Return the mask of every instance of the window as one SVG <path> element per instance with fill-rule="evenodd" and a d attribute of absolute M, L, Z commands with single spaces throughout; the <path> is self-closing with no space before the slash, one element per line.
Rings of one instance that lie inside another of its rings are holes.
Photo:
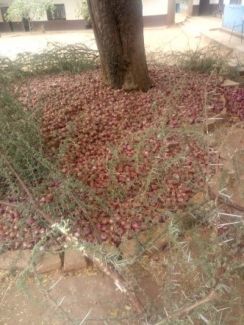
<path fill-rule="evenodd" d="M 230 4 L 242 4 L 242 0 L 230 0 Z"/>
<path fill-rule="evenodd" d="M 7 12 L 8 8 L 9 7 L 1 7 L 1 13 L 3 21 L 6 22 L 6 20 L 5 16 Z"/>
<path fill-rule="evenodd" d="M 64 4 L 55 4 L 54 6 L 54 10 L 52 11 L 53 10 L 48 10 L 47 12 L 47 16 L 48 20 L 65 20 L 66 18 L 65 8 Z"/>

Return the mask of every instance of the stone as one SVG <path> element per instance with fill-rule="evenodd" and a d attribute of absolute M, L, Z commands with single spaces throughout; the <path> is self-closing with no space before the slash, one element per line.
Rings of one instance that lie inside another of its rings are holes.
<path fill-rule="evenodd" d="M 232 87 L 239 86 L 239 83 L 229 79 L 227 79 L 223 82 L 222 86 L 225 87 Z"/>
<path fill-rule="evenodd" d="M 61 265 L 62 265 L 60 256 L 56 253 L 44 252 L 37 260 L 35 267 L 35 271 L 38 273 L 46 273 L 54 271 L 61 269 Z"/>
<path fill-rule="evenodd" d="M 86 259 L 78 249 L 67 249 L 64 254 L 64 260 L 63 271 L 66 272 L 76 271 L 81 270 L 87 268 L 87 261 Z"/>
<path fill-rule="evenodd" d="M 190 204 L 196 205 L 200 205 L 204 204 L 204 203 L 206 200 L 205 193 L 203 192 L 199 192 L 195 194 L 189 201 Z"/>
<path fill-rule="evenodd" d="M 14 251 L 9 251 L 5 252 L 0 255 L 0 269 L 3 270 L 9 270 L 7 271 L 16 270 L 23 270 L 27 268 L 29 266 L 31 257 L 31 250 L 18 250 Z"/>

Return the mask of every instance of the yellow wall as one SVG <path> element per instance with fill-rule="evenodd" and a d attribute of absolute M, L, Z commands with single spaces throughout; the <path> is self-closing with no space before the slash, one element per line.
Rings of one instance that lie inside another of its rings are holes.
<path fill-rule="evenodd" d="M 53 2 L 57 4 L 63 4 L 65 5 L 66 17 L 67 20 L 71 20 L 82 19 L 82 17 L 78 17 L 78 10 L 80 1 L 78 0 L 54 0 Z"/>
<path fill-rule="evenodd" d="M 168 11 L 168 0 L 142 0 L 143 2 L 143 16 L 163 15 L 167 15 Z M 53 0 L 54 4 L 63 4 L 65 5 L 66 17 L 67 20 L 71 20 L 82 19 L 82 17 L 78 17 L 78 10 L 80 1 L 78 0 Z M 2 0 L 1 2 L 1 6 L 8 6 L 11 2 L 11 0 Z M 47 20 L 47 18 L 46 14 L 42 16 L 44 17 L 36 17 L 35 21 L 36 20 L 41 20 L 39 21 Z M 0 22 L 3 21 L 1 14 L 0 15 Z"/>
<path fill-rule="evenodd" d="M 143 0 L 143 14 L 144 16 L 161 15 L 167 15 L 168 11 L 168 0 Z"/>

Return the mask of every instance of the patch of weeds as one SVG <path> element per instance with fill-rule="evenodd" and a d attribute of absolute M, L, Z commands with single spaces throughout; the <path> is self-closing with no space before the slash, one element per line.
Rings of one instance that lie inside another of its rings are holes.
<path fill-rule="evenodd" d="M 9 81 L 30 75 L 46 74 L 51 73 L 58 73 L 67 71 L 73 73 L 78 73 L 92 69 L 98 66 L 98 52 L 89 48 L 82 44 L 68 45 L 64 46 L 57 43 L 50 43 L 49 48 L 40 53 L 36 54 L 30 53 L 25 53 L 19 54 L 15 60 L 11 60 L 7 58 L 0 58 L 0 69 L 1 75 L 0 80 Z"/>
<path fill-rule="evenodd" d="M 235 78 L 238 76 L 238 67 L 233 67 L 228 64 L 228 58 L 231 59 L 231 54 L 229 50 L 223 50 L 218 47 L 214 46 L 207 46 L 202 48 L 190 49 L 183 52 L 175 52 L 171 54 L 165 56 L 165 58 L 162 58 L 163 62 L 167 64 L 174 64 L 188 71 L 192 71 L 200 73 L 205 73 L 209 74 L 212 73 L 216 73 L 221 75 L 230 77 Z"/>
<path fill-rule="evenodd" d="M 106 163 L 110 182 L 104 197 L 96 195 L 97 193 L 74 178 L 66 177 L 57 171 L 55 164 L 51 164 L 44 155 L 39 127 L 34 115 L 27 112 L 13 99 L 5 94 L 0 96 L 3 113 L 3 118 L 0 126 L 1 150 L 24 180 L 31 184 L 31 190 L 37 199 L 43 199 L 42 211 L 56 221 L 64 221 L 68 226 L 73 222 L 72 233 L 76 230 L 79 222 L 83 222 L 85 232 L 89 235 L 90 228 L 96 230 L 97 214 L 107 213 L 114 214 L 109 209 L 106 199 L 123 201 L 127 193 L 132 187 L 136 189 L 133 193 L 136 205 L 129 205 L 122 210 L 123 214 L 128 212 L 128 225 L 131 226 L 132 217 L 137 213 L 145 218 L 152 219 L 156 209 L 151 206 L 151 202 L 155 202 L 155 197 L 164 197 L 168 194 L 170 200 L 181 187 L 176 188 L 179 184 L 185 167 L 180 175 L 176 167 L 181 165 L 185 166 L 187 155 L 194 151 L 198 145 L 204 147 L 204 142 L 200 133 L 190 126 L 185 125 L 177 130 L 167 126 L 164 120 L 161 125 L 138 134 L 131 139 L 126 138 L 125 141 L 135 141 L 134 152 L 130 157 L 122 154 L 119 147 L 115 147 L 112 151 L 112 158 Z M 183 319 L 171 319 L 167 315 L 175 315 L 182 308 L 187 305 L 193 305 L 208 295 L 210 290 L 215 290 L 224 294 L 231 294 L 234 302 L 237 297 L 237 293 L 230 290 L 230 282 L 239 277 L 239 271 L 243 270 L 238 260 L 233 263 L 232 252 L 236 252 L 236 241 L 232 251 L 225 244 L 231 234 L 225 232 L 221 237 L 216 234 L 216 213 L 215 206 L 210 205 L 194 206 L 183 212 L 175 209 L 178 197 L 171 206 L 171 211 L 156 211 L 158 215 L 166 214 L 170 220 L 167 231 L 169 243 L 160 268 L 164 267 L 166 276 L 162 279 L 156 279 L 160 283 L 164 309 L 164 316 L 169 318 L 162 320 L 157 324 L 194 324 L 198 322 L 217 324 L 226 317 L 226 312 L 219 314 L 218 309 L 233 308 L 232 303 L 228 304 L 226 299 L 221 307 L 212 301 L 195 309 Z M 140 181 L 127 180 L 121 185 L 117 180 L 117 167 L 121 164 L 133 164 L 136 171 L 141 173 Z M 18 183 L 6 169 L 5 159 L 0 160 L 1 167 L 0 182 L 11 186 L 13 192 L 18 192 Z M 202 72 L 208 72 L 219 67 L 212 61 L 203 59 L 197 68 Z M 49 72 L 60 71 L 72 69 L 71 65 L 59 61 L 57 66 L 51 62 L 52 69 L 44 67 Z M 60 237 L 54 232 L 50 232 L 50 236 L 43 235 L 38 242 L 44 245 L 51 238 L 63 244 L 64 238 Z M 64 153 L 73 137 L 75 126 L 71 123 L 68 129 L 68 139 L 59 152 L 61 157 Z M 159 144 L 159 149 L 150 152 L 147 146 L 151 140 L 155 141 L 155 145 Z M 25 205 L 25 215 L 36 213 L 35 206 Z M 167 176 L 172 173 L 172 169 L 176 168 L 174 176 L 171 183 L 166 184 Z M 191 69 L 192 64 L 196 68 L 194 55 L 184 68 Z M 40 66 L 44 64 L 43 57 L 39 57 L 40 61 L 33 71 L 40 72 Z M 191 186 L 197 179 L 187 175 L 187 185 Z M 46 202 L 44 195 L 47 189 L 53 198 Z M 156 186 L 156 193 L 149 197 L 150 190 L 152 185 Z M 201 164 L 197 162 L 195 167 L 199 166 L 197 173 L 202 175 Z M 199 190 L 201 184 L 194 184 L 193 191 Z M 144 162 L 150 162 L 149 168 L 143 170 Z M 38 225 L 45 226 L 39 215 Z M 78 233 L 78 238 L 87 238 L 83 233 Z M 174 108 L 169 105 L 170 115 L 178 106 Z M 194 139 L 194 147 L 186 147 Z M 99 251 L 101 247 L 91 245 L 95 250 Z M 25 227 L 25 219 L 20 227 Z M 233 238 L 242 238 L 239 234 Z M 167 193 L 170 186 L 172 191 Z M 107 215 L 103 221 L 107 222 Z M 55 184 L 50 185 L 53 179 Z M 200 155 L 198 150 L 195 155 Z"/>
<path fill-rule="evenodd" d="M 240 236 L 242 229 L 234 224 L 229 226 L 231 234 L 220 235 L 221 224 L 218 218 L 218 208 L 212 205 L 208 204 L 209 218 L 208 220 L 202 205 L 199 210 L 203 212 L 204 226 L 202 223 L 200 216 L 191 227 L 187 229 L 182 221 L 185 215 L 180 216 L 180 212 L 173 214 L 169 214 L 171 221 L 168 226 L 168 237 L 170 244 L 170 249 L 164 253 L 163 263 L 164 271 L 161 287 L 161 296 L 164 301 L 164 319 L 157 324 L 177 324 L 177 321 L 188 324 L 194 324 L 197 322 L 209 324 L 225 324 L 233 322 L 233 324 L 241 324 L 241 301 L 243 293 L 239 286 L 241 281 L 242 272 L 237 272 L 243 268 L 240 258 Z M 216 295 L 215 299 L 208 300 L 203 304 L 197 304 L 207 297 L 213 291 Z M 188 313 L 178 318 L 176 314 L 188 307 L 194 307 Z M 230 235 L 232 240 L 228 241 Z"/>
<path fill-rule="evenodd" d="M 197 72 L 204 73 L 208 73 L 215 72 L 219 74 L 226 74 L 227 70 L 229 70 L 226 59 L 226 57 L 225 57 L 217 51 L 212 50 L 208 48 L 203 48 L 205 49 L 199 49 L 190 51 L 190 50 L 183 53 L 179 56 L 180 62 L 179 60 L 179 65 L 183 67 L 184 69 Z"/>
<path fill-rule="evenodd" d="M 0 122 L 0 151 L 1 157 L 0 162 L 1 166 L 0 171 L 0 179 L 4 189 L 7 183 L 11 184 L 11 177 L 9 177 L 4 166 L 4 157 L 10 160 L 14 168 L 19 172 L 20 176 L 27 180 L 36 184 L 47 174 L 47 166 L 44 166 L 42 159 L 43 153 L 43 146 L 40 132 L 38 122 L 35 117 L 35 116 L 24 110 L 20 103 L 12 97 L 8 91 L 5 90 L 0 92 L 0 113 L 1 117 Z"/>

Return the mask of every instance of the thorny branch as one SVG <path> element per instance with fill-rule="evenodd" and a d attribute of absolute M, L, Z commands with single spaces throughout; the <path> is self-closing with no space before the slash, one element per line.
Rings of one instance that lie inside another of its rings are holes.
<path fill-rule="evenodd" d="M 183 316 L 188 314 L 193 310 L 201 305 L 202 305 L 209 302 L 210 301 L 217 298 L 217 294 L 216 291 L 213 290 L 204 298 L 198 301 L 192 305 L 189 306 L 181 309 L 173 316 Z"/>
<path fill-rule="evenodd" d="M 135 309 L 138 314 L 142 314 L 144 312 L 144 308 L 140 301 L 134 292 L 129 289 L 127 285 L 126 281 L 122 275 L 117 271 L 112 263 L 108 262 L 104 263 L 101 259 L 89 253 L 85 247 L 83 246 L 81 253 L 104 273 L 110 277 L 113 281 L 116 287 L 123 293 L 127 295 Z M 55 225 L 49 216 L 40 208 L 38 203 L 35 199 L 33 195 L 25 183 L 21 178 L 7 158 L 1 151 L 0 154 L 4 162 L 18 182 L 21 189 L 27 195 L 31 202 L 35 207 L 37 212 L 40 214 L 43 219 L 45 219 L 50 227 L 53 228 Z M 68 234 L 59 227 L 55 227 L 64 235 L 67 237 L 65 238 L 73 244 L 75 240 L 72 235 Z"/>

